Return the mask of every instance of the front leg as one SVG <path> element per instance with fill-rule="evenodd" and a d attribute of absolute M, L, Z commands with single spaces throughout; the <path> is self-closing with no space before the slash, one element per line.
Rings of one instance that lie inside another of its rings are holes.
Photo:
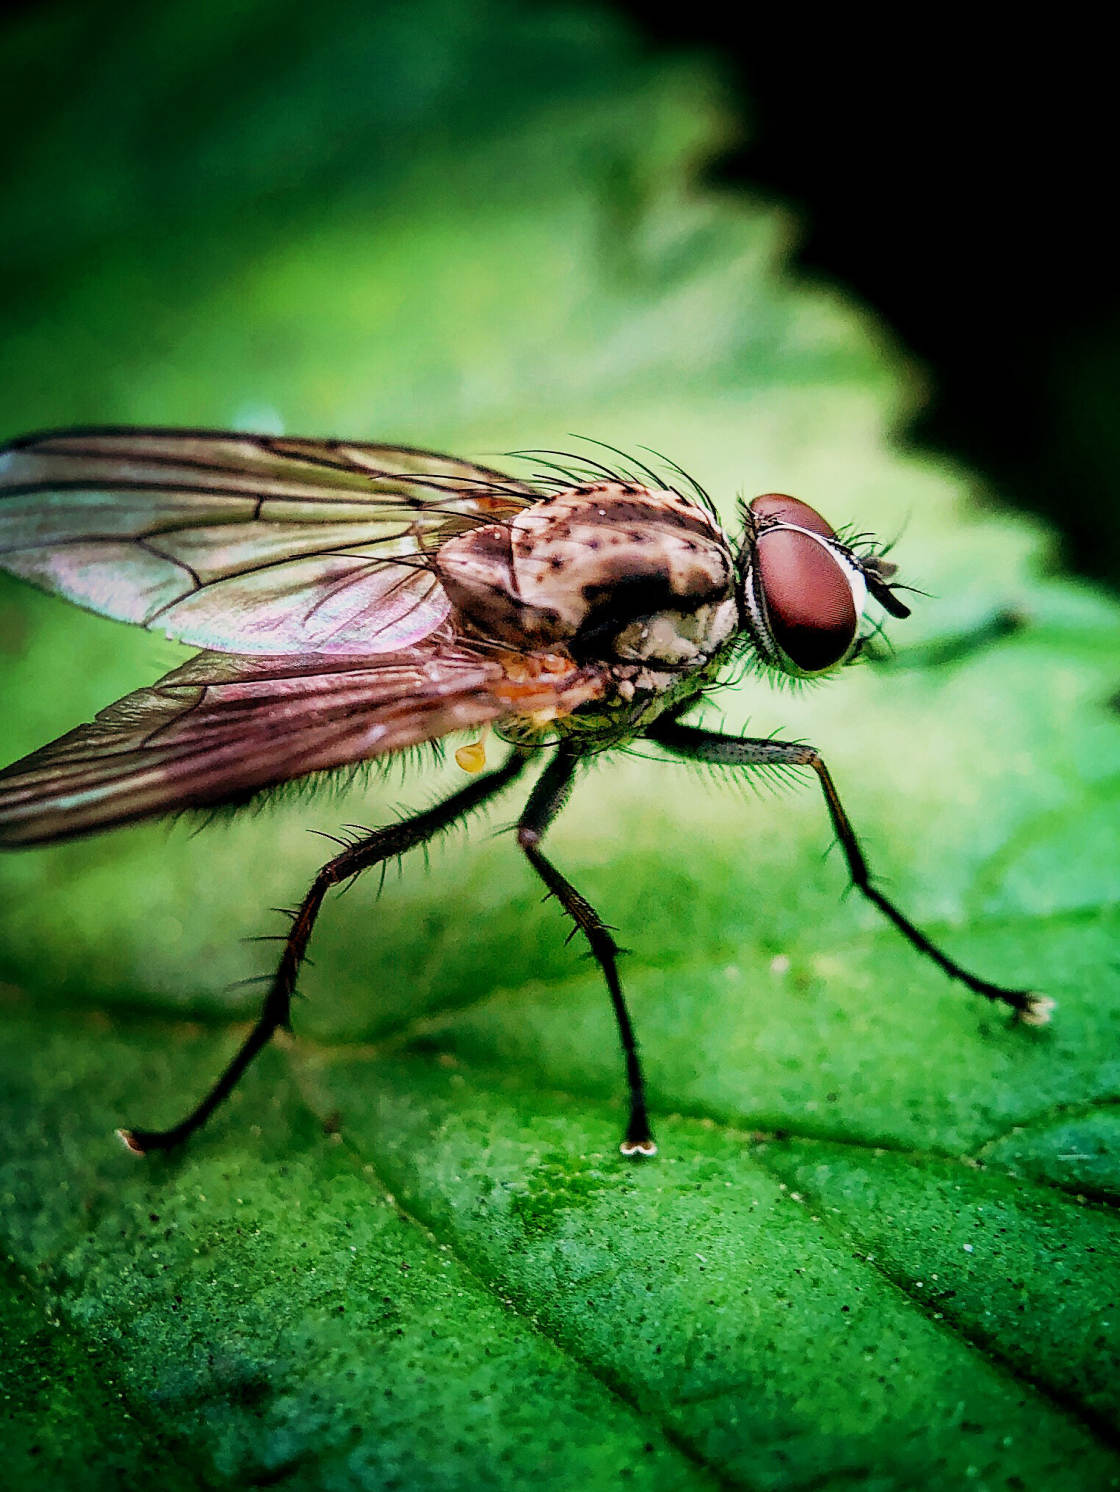
<path fill-rule="evenodd" d="M 1024 1024 L 1041 1025 L 1048 1022 L 1055 1003 L 1048 997 L 1028 991 L 1004 988 L 970 973 L 943 952 L 875 886 L 861 848 L 822 757 L 813 746 L 772 740 L 729 736 L 665 720 L 656 721 L 647 737 L 688 759 L 730 767 L 771 766 L 802 766 L 811 768 L 817 775 L 834 829 L 844 853 L 852 882 L 869 901 L 876 905 L 914 947 L 937 963 L 950 977 L 959 980 L 976 993 L 1011 1007 Z"/>

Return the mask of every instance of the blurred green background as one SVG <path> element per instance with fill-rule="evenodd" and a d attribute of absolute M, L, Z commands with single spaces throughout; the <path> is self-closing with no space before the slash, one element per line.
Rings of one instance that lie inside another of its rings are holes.
<path fill-rule="evenodd" d="M 0 69 L 6 168 L 1 382 L 5 431 L 96 421 L 229 426 L 396 441 L 493 461 L 523 446 L 570 447 L 576 434 L 666 451 L 722 498 L 777 488 L 899 541 L 897 559 L 926 596 L 895 636 L 898 663 L 795 695 L 749 686 L 721 695 L 709 715 L 761 735 L 777 728 L 820 744 L 891 893 L 967 964 L 1059 998 L 1052 1030 L 1017 1030 L 947 983 L 850 897 L 814 792 L 748 793 L 641 755 L 597 766 L 551 839 L 556 860 L 619 929 L 664 1156 L 639 1170 L 619 1164 L 620 1068 L 607 1000 L 504 834 L 516 800 L 377 889 L 361 883 L 323 914 L 293 1043 L 269 1051 L 227 1108 L 183 1155 L 140 1165 L 110 1145 L 113 1125 L 172 1121 L 216 1072 L 255 996 L 233 983 L 267 968 L 268 908 L 298 897 L 323 853 L 309 829 L 382 820 L 456 782 L 454 768 L 210 826 L 154 824 L 0 863 L 4 1247 L 3 1364 L 13 1485 L 398 1487 L 553 1486 L 1076 1487 L 1117 1485 L 1117 830 L 1120 793 L 1116 606 L 1086 585 L 1052 573 L 1052 540 L 1031 523 L 973 509 L 969 472 L 894 443 L 924 386 L 887 328 L 833 290 L 787 272 L 797 220 L 772 202 L 706 185 L 706 171 L 746 130 L 718 60 L 699 51 L 655 52 L 617 15 L 588 6 L 421 3 L 151 7 L 115 20 L 84 6 L 34 6 L 6 25 Z M 1 748 L 9 761 L 176 663 L 181 650 L 5 581 L 0 586 Z M 922 667 L 922 644 L 965 631 L 1005 606 L 1026 618 L 1016 636 L 939 668 Z"/>

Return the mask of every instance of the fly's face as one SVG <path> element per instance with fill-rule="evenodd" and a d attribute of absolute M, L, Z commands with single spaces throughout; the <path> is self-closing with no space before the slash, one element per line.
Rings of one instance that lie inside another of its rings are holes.
<path fill-rule="evenodd" d="M 850 660 L 859 649 L 861 617 L 869 595 L 896 618 L 910 614 L 888 586 L 896 567 L 877 555 L 860 555 L 842 542 L 824 518 L 805 502 L 782 494 L 767 494 L 754 499 L 745 512 L 746 532 L 739 558 L 739 599 L 743 624 L 763 661 L 793 677 L 811 677 L 826 673 Z"/>
<path fill-rule="evenodd" d="M 739 629 L 733 556 L 726 536 L 706 510 L 675 493 L 605 482 L 566 490 L 519 512 L 511 521 L 479 528 L 444 543 L 435 558 L 435 570 L 454 607 L 475 632 L 515 646 L 565 646 L 578 661 L 640 664 L 677 673 L 703 667 Z"/>

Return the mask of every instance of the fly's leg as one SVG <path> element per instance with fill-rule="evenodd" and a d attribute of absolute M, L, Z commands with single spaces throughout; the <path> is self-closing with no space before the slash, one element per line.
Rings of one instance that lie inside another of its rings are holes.
<path fill-rule="evenodd" d="M 176 1126 L 163 1131 L 125 1130 L 118 1131 L 127 1147 L 138 1154 L 176 1147 L 202 1125 L 231 1092 L 251 1063 L 279 1028 L 289 1029 L 290 1004 L 318 912 L 328 891 L 368 869 L 392 859 L 425 842 L 463 818 L 508 786 L 522 771 L 528 758 L 516 750 L 500 768 L 470 783 L 439 804 L 408 819 L 373 831 L 332 858 L 318 873 L 293 919 L 283 952 L 257 1022 L 235 1056 L 199 1105 Z"/>
<path fill-rule="evenodd" d="M 853 885 L 884 914 L 915 948 L 935 962 L 945 973 L 984 997 L 1011 1007 L 1025 1025 L 1047 1024 L 1055 1004 L 1050 998 L 1030 991 L 1005 988 L 973 975 L 946 955 L 874 885 L 868 866 L 826 766 L 818 751 L 813 746 L 761 739 L 726 736 L 671 721 L 657 721 L 648 736 L 684 758 L 722 766 L 805 766 L 817 774 L 836 836 L 842 848 Z"/>
<path fill-rule="evenodd" d="M 634 1031 L 617 972 L 618 949 L 606 925 L 588 901 L 561 875 L 541 851 L 540 844 L 545 832 L 568 800 L 579 758 L 578 751 L 562 746 L 534 787 L 518 825 L 518 842 L 539 877 L 588 941 L 590 951 L 604 974 L 614 1012 L 624 1056 L 629 1095 L 629 1119 L 620 1149 L 623 1156 L 654 1156 L 658 1150 L 651 1133 L 644 1094 L 644 1082 Z"/>

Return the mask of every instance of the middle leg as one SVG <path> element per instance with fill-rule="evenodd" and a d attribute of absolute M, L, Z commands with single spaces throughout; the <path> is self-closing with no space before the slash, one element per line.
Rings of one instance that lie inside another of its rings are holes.
<path fill-rule="evenodd" d="M 577 749 L 562 745 L 535 785 L 518 825 L 518 842 L 534 869 L 585 938 L 606 980 L 624 1055 L 629 1095 L 629 1117 L 620 1152 L 627 1157 L 654 1156 L 658 1149 L 651 1133 L 644 1092 L 644 1081 L 633 1027 L 617 971 L 617 947 L 608 928 L 594 908 L 544 855 L 539 846 L 546 830 L 564 806 L 570 794 L 579 757 Z"/>

